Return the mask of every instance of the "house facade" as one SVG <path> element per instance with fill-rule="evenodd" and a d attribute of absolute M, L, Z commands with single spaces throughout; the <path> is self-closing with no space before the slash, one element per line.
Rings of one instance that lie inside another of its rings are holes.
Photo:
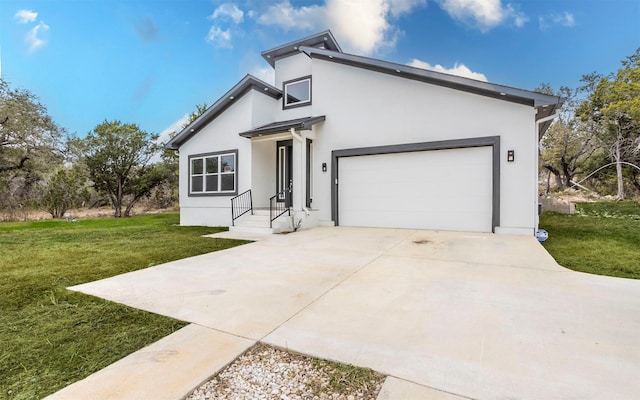
<path fill-rule="evenodd" d="M 562 101 L 557 97 L 344 53 L 329 30 L 264 52 L 263 57 L 275 69 L 275 86 L 249 75 L 245 77 L 166 145 L 180 153 L 180 197 L 181 225 L 232 226 L 247 216 L 233 219 L 239 212 L 271 209 L 270 216 L 288 209 L 303 228 L 319 225 L 473 231 L 533 235 L 537 227 L 538 136 L 549 126 Z"/>

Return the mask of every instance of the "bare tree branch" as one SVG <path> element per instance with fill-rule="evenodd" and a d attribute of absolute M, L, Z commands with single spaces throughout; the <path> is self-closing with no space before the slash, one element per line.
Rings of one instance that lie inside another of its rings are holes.
<path fill-rule="evenodd" d="M 30 158 L 26 156 L 22 158 L 18 164 L 10 166 L 0 166 L 0 173 L 8 171 L 16 170 L 24 168 L 24 163 Z"/>

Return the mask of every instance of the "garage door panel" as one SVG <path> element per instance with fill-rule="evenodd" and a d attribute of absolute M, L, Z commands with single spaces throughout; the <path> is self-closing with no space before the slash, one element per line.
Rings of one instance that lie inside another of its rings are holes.
<path fill-rule="evenodd" d="M 344 157 L 339 160 L 339 185 L 338 196 L 340 225 L 353 226 L 389 227 L 474 231 L 491 231 L 492 209 L 492 151 L 490 147 L 453 149 L 351 157 Z"/>

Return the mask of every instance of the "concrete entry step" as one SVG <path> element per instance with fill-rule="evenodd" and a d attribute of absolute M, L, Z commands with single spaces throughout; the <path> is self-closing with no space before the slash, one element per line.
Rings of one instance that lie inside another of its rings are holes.
<path fill-rule="evenodd" d="M 238 225 L 229 227 L 229 232 L 237 233 L 256 234 L 273 234 L 274 232 L 273 228 L 269 228 L 268 225 L 266 227 L 262 226 L 243 226 Z"/>
<path fill-rule="evenodd" d="M 277 233 L 290 230 L 291 223 L 288 214 L 284 214 L 270 223 L 270 209 L 254 209 L 254 214 L 247 213 L 234 221 L 234 225 L 229 227 L 230 232 L 254 234 L 268 234 Z"/>

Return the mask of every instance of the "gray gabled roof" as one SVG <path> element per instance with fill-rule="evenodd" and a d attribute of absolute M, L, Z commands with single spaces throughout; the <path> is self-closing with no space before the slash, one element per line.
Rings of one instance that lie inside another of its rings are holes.
<path fill-rule="evenodd" d="M 295 119 L 270 123 L 244 132 L 239 133 L 239 135 L 248 138 L 280 133 L 287 132 L 292 128 L 299 130 L 311 130 L 312 126 L 317 123 L 325 120 L 326 116 L 322 116 L 310 117 L 306 117 Z"/>
<path fill-rule="evenodd" d="M 299 53 L 299 48 L 302 47 L 322 48 L 337 52 L 343 52 L 330 30 L 325 31 L 277 47 L 270 50 L 265 51 L 261 53 L 262 57 L 273 67 L 275 67 L 275 62 L 277 59 Z"/>
<path fill-rule="evenodd" d="M 560 97 L 476 80 L 459 76 L 433 71 L 385 61 L 312 47 L 301 46 L 299 50 L 311 57 L 339 63 L 411 79 L 495 98 L 538 107 L 555 107 L 561 105 L 563 101 Z"/>
<path fill-rule="evenodd" d="M 177 150 L 180 146 L 239 99 L 246 93 L 252 89 L 276 99 L 280 99 L 283 94 L 281 90 L 253 76 L 248 74 L 214 103 L 201 115 L 179 133 L 164 146 L 168 149 Z"/>

